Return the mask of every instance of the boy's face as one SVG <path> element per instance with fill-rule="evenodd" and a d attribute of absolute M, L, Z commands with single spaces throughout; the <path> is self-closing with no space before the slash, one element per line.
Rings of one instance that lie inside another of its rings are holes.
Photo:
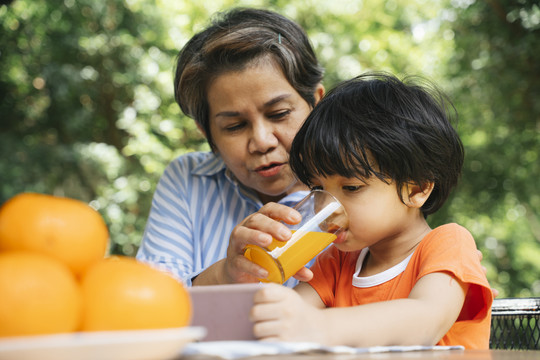
<path fill-rule="evenodd" d="M 337 240 L 334 244 L 340 251 L 357 251 L 369 246 L 372 251 L 379 247 L 382 251 L 386 248 L 394 248 L 397 242 L 401 242 L 405 247 L 408 241 L 415 236 L 414 232 L 418 228 L 414 226 L 419 220 L 423 220 L 423 216 L 418 208 L 408 206 L 400 200 L 395 183 L 386 183 L 375 176 L 366 179 L 348 178 L 336 176 L 318 178 L 313 180 L 314 188 L 321 188 L 331 193 L 342 203 L 349 217 L 349 228 L 346 236 Z M 402 198 L 407 202 L 408 195 L 405 191 Z"/>

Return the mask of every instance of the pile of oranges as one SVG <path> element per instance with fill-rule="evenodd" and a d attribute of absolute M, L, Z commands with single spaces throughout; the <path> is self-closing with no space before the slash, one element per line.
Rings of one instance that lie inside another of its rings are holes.
<path fill-rule="evenodd" d="M 5 202 L 0 209 L 0 326 L 0 337 L 33 335 L 87 331 L 150 329 L 188 326 L 191 318 L 191 303 L 189 295 L 182 283 L 165 273 L 129 257 L 116 256 L 106 257 L 109 238 L 107 227 L 99 213 L 83 202 L 74 199 L 34 193 L 22 193 Z"/>

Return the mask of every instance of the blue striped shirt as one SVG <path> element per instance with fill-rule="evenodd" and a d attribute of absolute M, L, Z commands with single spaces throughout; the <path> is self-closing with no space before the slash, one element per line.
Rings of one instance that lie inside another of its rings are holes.
<path fill-rule="evenodd" d="M 234 227 L 249 215 L 259 210 L 263 205 L 255 192 L 237 181 L 227 168 L 220 157 L 212 153 L 195 152 L 183 155 L 172 161 L 165 170 L 157 186 L 153 199 L 142 242 L 137 254 L 137 259 L 150 263 L 168 271 L 185 282 L 186 285 L 191 286 L 191 279 L 208 267 L 226 256 L 230 235 Z M 306 190 L 287 195 L 279 203 L 291 206 L 307 195 Z M 288 287 L 296 285 L 297 281 L 293 277 L 285 283 Z"/>

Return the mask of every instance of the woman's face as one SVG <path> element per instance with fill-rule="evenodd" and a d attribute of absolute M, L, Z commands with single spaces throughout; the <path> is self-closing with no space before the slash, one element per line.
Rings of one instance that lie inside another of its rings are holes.
<path fill-rule="evenodd" d="M 224 73 L 211 82 L 207 91 L 209 107 L 210 130 L 215 147 L 227 166 L 241 183 L 255 190 L 263 202 L 275 201 L 298 188 L 297 181 L 288 164 L 288 155 L 293 138 L 311 111 L 311 107 L 289 83 L 279 68 L 270 61 L 262 59 L 240 71 Z M 317 102 L 323 94 L 324 89 L 321 84 L 315 95 Z"/>

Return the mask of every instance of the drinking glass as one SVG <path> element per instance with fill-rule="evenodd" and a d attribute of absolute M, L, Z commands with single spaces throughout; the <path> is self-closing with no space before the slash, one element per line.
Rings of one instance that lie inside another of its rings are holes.
<path fill-rule="evenodd" d="M 325 190 L 313 190 L 294 207 L 302 216 L 302 220 L 299 224 L 293 225 L 286 224 L 293 233 L 291 238 L 287 241 L 273 240 L 269 246 L 265 248 L 250 244 L 244 248 L 244 257 L 266 269 L 269 273 L 267 278 L 258 280 L 265 282 L 283 283 L 292 276 L 323 250 L 340 237 L 346 236 L 346 230 L 348 226 L 348 217 L 342 205 L 335 197 Z"/>

